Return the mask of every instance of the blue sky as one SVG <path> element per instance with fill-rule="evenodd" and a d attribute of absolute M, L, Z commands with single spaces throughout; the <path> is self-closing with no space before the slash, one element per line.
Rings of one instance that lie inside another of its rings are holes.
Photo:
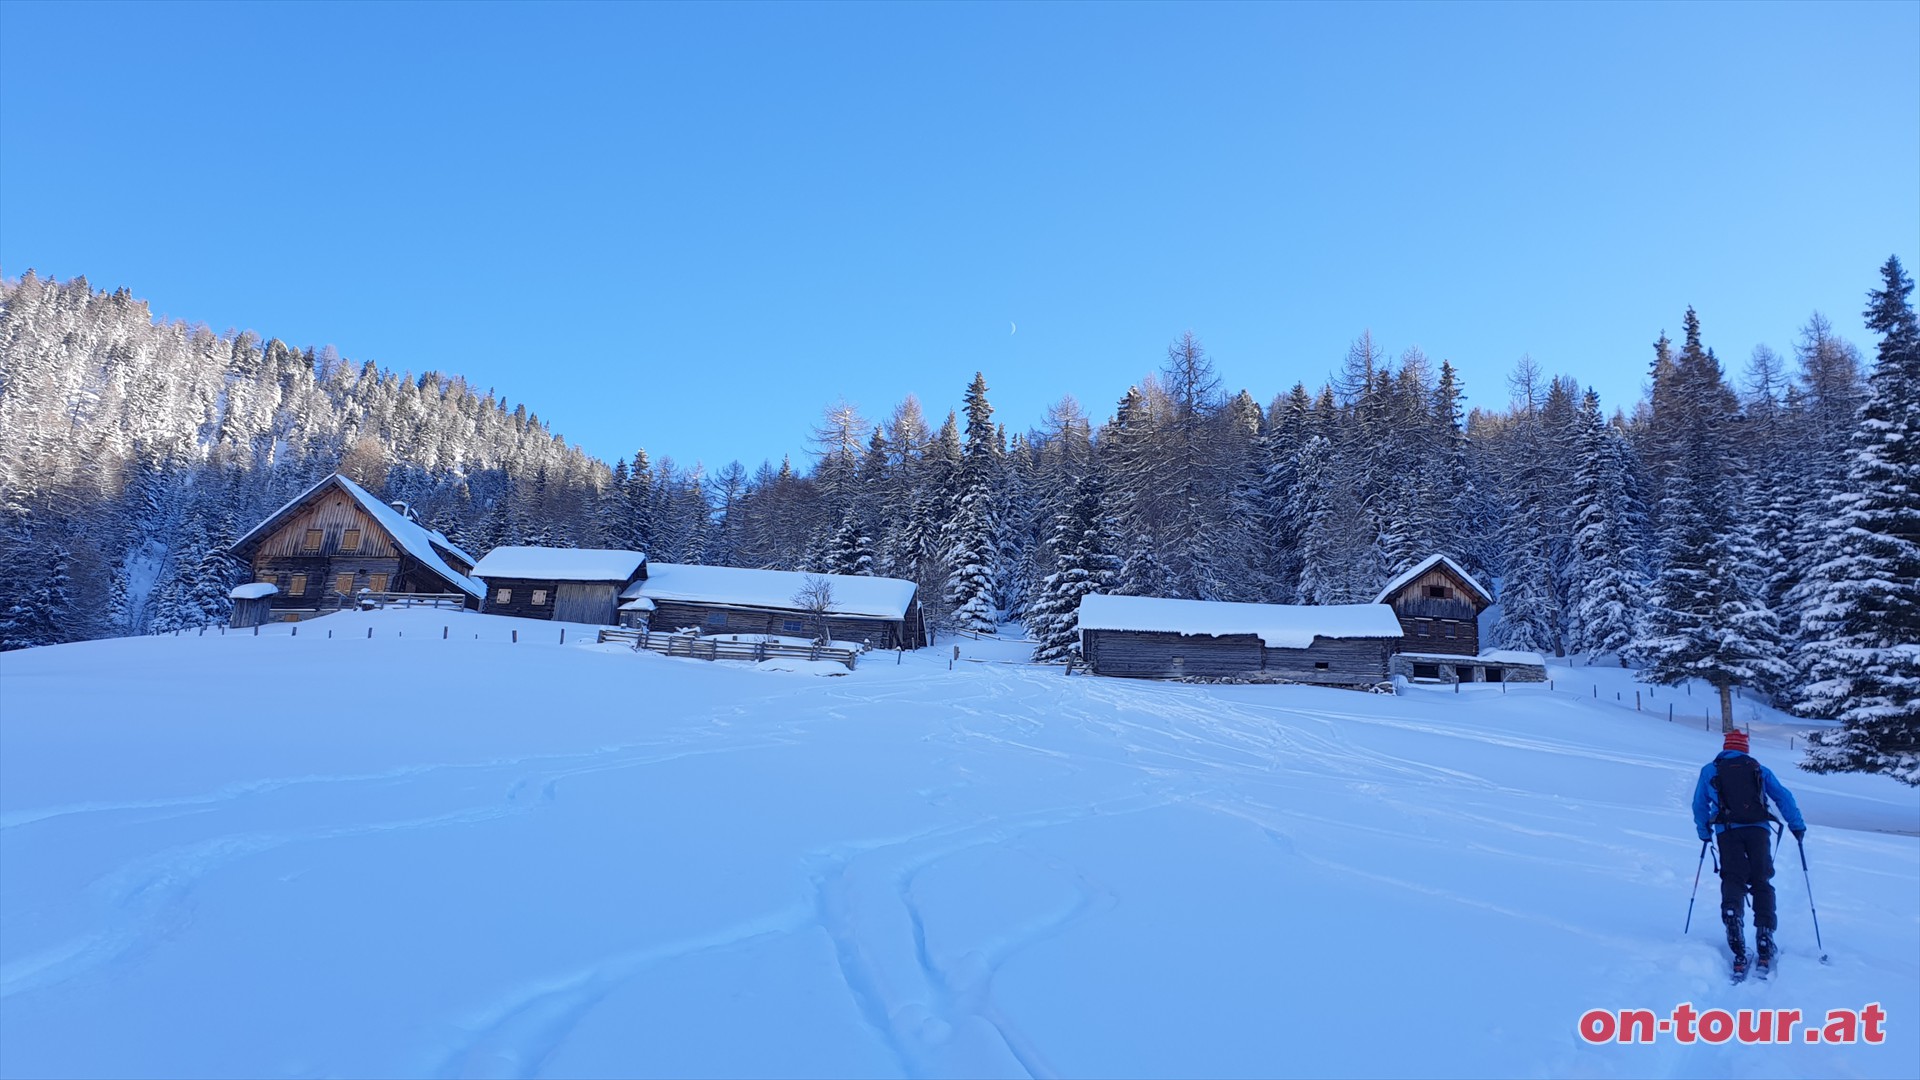
<path fill-rule="evenodd" d="M 1506 374 L 1522 354 L 1597 387 L 1610 408 L 1638 398 L 1653 339 L 1697 306 L 1710 344 L 1736 371 L 1761 342 L 1785 353 L 1814 309 L 1871 356 L 1858 313 L 1888 253 L 1920 266 L 1920 4 L 987 6 L 44 5 L 0 3 L 0 268 L 128 287 L 166 315 L 256 331 L 400 369 L 456 371 L 534 409 L 571 440 L 610 460 L 635 448 L 709 465 L 801 454 L 822 406 L 843 395 L 877 419 L 910 391 L 943 415 L 979 368 L 1002 419 L 1023 430 L 1068 392 L 1099 419 L 1183 329 L 1201 335 L 1230 390 L 1247 387 L 1263 402 L 1299 379 L 1317 386 L 1364 329 L 1392 353 L 1412 344 L 1463 369 L 1471 404 L 1503 404 Z"/>

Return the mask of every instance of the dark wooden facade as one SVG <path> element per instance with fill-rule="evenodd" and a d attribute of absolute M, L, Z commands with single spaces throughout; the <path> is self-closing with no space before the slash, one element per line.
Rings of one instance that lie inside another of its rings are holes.
<path fill-rule="evenodd" d="M 696 628 L 703 634 L 764 634 L 811 637 L 818 633 L 819 619 L 799 609 L 763 608 L 679 600 L 653 599 L 654 611 L 622 612 L 624 624 L 669 632 Z M 876 649 L 919 648 L 927 643 L 921 607 L 917 600 L 909 602 L 904 619 L 837 614 L 825 618 L 832 640 L 865 643 Z"/>
<path fill-rule="evenodd" d="M 264 624 L 272 620 L 272 596 L 260 597 L 234 598 L 228 625 L 234 628 L 246 628 Z"/>
<path fill-rule="evenodd" d="M 267 600 L 272 619 L 297 618 L 340 607 L 361 590 L 377 593 L 446 593 L 465 590 L 413 556 L 344 486 L 325 481 L 313 489 L 266 534 L 248 537 L 232 553 L 250 563 L 250 580 L 275 584 L 279 591 Z M 466 569 L 451 551 L 431 544 L 428 552 L 440 554 L 460 570 Z M 478 607 L 478 597 L 468 597 L 467 606 Z"/>
<path fill-rule="evenodd" d="M 1392 607 L 1403 628 L 1404 636 L 1401 648 L 1409 652 L 1474 656 L 1480 652 L 1477 618 L 1492 602 L 1473 583 L 1442 560 L 1380 599 Z"/>
<path fill-rule="evenodd" d="M 635 578 L 624 581 L 586 582 L 540 579 L 488 577 L 483 611 L 488 614 L 602 625 L 615 625 L 620 592 L 641 576 L 636 573 Z"/>
<path fill-rule="evenodd" d="M 1379 684 L 1388 680 L 1388 662 L 1398 642 L 1392 638 L 1315 638 L 1307 649 L 1268 648 L 1257 635 L 1189 635 L 1165 632 L 1117 630 L 1083 630 L 1082 653 L 1094 674 L 1146 678 L 1212 677 L 1227 678 L 1260 675 L 1293 682 L 1346 686 Z"/>

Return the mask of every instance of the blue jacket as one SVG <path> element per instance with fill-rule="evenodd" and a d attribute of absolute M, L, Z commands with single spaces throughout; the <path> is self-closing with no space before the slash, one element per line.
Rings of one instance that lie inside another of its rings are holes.
<path fill-rule="evenodd" d="M 1749 827 L 1767 827 L 1764 822 L 1752 825 L 1714 824 L 1719 808 L 1717 795 L 1711 783 L 1719 761 L 1746 755 L 1734 750 L 1724 750 L 1711 762 L 1702 768 L 1692 801 L 1692 809 L 1698 837 L 1705 842 L 1713 835 L 1730 828 Z M 1760 765 L 1764 795 L 1777 806 L 1789 829 L 1797 832 L 1805 830 L 1805 822 L 1792 795 L 1765 765 Z"/>

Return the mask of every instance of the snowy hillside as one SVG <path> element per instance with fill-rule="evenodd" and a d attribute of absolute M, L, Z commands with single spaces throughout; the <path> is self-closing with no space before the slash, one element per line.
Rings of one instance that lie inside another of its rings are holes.
<path fill-rule="evenodd" d="M 545 623 L 419 612 L 340 615 L 252 634 L 97 641 L 0 655 L 0 1074 L 259 1076 L 1148 1076 L 1251 1075 L 1914 1076 L 1920 1064 L 1920 793 L 1883 778 L 1800 773 L 1784 726 L 1756 725 L 1755 750 L 1801 798 L 1829 967 L 1818 965 L 1802 876 L 1789 839 L 1779 875 L 1783 969 L 1772 983 L 1727 987 L 1712 878 L 1703 879 L 1691 937 L 1680 933 L 1699 849 L 1686 807 L 1698 769 L 1720 745 L 1693 709 L 1667 722 L 1668 690 L 1636 714 L 1626 672 L 1554 668 L 1556 686 L 1377 695 L 1299 687 L 1174 685 L 1098 679 L 1013 663 L 1023 648 L 966 641 L 952 672 L 948 647 L 872 657 L 842 679 L 639 654 Z M 1880 1002 L 1890 1020 L 1880 1046 L 1585 1045 L 1575 1023 L 1589 1008 L 1669 1010 L 1679 1005 L 1825 1010 Z"/>

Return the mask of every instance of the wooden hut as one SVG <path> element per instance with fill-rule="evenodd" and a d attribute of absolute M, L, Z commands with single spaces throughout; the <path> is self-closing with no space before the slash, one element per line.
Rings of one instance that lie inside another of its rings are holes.
<path fill-rule="evenodd" d="M 271 620 L 271 600 L 278 591 L 276 584 L 264 582 L 242 584 L 232 589 L 230 595 L 232 606 L 229 625 L 233 628 L 243 628 L 261 625 Z"/>
<path fill-rule="evenodd" d="M 1391 609 L 1383 605 L 1272 605 L 1096 595 L 1083 598 L 1078 613 L 1082 655 L 1095 674 L 1154 678 L 1263 676 L 1282 681 L 1351 686 L 1387 682 L 1389 660 L 1404 632 Z"/>
<path fill-rule="evenodd" d="M 308 488 L 239 539 L 228 552 L 250 565 L 254 583 L 275 585 L 275 591 L 268 599 L 268 619 L 298 619 L 348 606 L 358 601 L 382 602 L 392 598 L 429 596 L 466 608 L 479 607 L 482 585 L 467 575 L 473 560 L 439 532 L 427 528 L 401 510 L 389 506 L 346 477 L 335 474 Z"/>
<path fill-rule="evenodd" d="M 817 638 L 823 623 L 832 640 L 864 643 L 876 648 L 918 648 L 926 644 L 926 630 L 915 583 L 901 579 L 678 564 L 649 565 L 646 576 L 623 592 L 622 622 L 659 631 L 696 630 L 704 635 L 737 634 Z M 824 611 L 817 611 L 801 598 L 804 591 L 823 582 L 826 587 Z"/>
<path fill-rule="evenodd" d="M 474 567 L 473 574 L 485 583 L 484 613 L 568 622 L 614 625 L 622 592 L 647 576 L 647 562 L 644 553 L 612 549 L 576 549 L 511 545 L 491 550 Z"/>
<path fill-rule="evenodd" d="M 1473 656 L 1479 654 L 1478 616 L 1495 602 L 1493 595 L 1447 555 L 1436 553 L 1388 582 L 1374 602 L 1391 606 L 1404 631 L 1403 651 L 1435 654 Z"/>

